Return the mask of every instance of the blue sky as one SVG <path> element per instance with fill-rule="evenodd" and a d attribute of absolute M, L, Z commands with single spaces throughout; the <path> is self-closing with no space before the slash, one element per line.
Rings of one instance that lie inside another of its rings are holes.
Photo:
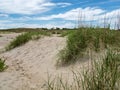
<path fill-rule="evenodd" d="M 82 21 L 84 16 L 84 20 L 88 26 L 89 23 L 90 25 L 90 22 L 95 22 L 92 24 L 97 25 L 97 24 L 102 25 L 103 21 L 103 20 L 105 17 L 109 18 L 108 22 L 113 26 L 116 21 L 116 18 L 120 12 L 120 0 L 0 0 L 0 28 L 17 28 L 21 27 L 32 28 L 39 28 L 43 27 L 50 28 L 54 27 L 67 28 L 73 28 L 77 26 L 78 18 Z"/>

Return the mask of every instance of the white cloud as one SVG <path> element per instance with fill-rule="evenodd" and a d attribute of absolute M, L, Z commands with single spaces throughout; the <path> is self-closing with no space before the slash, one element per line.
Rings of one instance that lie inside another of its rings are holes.
<path fill-rule="evenodd" d="M 50 0 L 30 0 L 32 1 L 28 0 L 0 0 L 0 12 L 4 13 L 15 14 L 28 14 L 41 13 L 47 11 L 51 9 L 50 7 L 54 6 L 55 4 L 51 2 L 48 1 Z"/>
<path fill-rule="evenodd" d="M 12 18 L 12 20 L 20 20 L 24 21 L 29 20 L 51 20 L 56 19 L 59 18 L 57 19 L 70 20 L 78 20 L 78 16 L 80 19 L 81 17 L 83 21 L 83 19 L 86 21 L 96 20 L 101 17 L 103 17 L 103 16 L 105 12 L 106 11 L 99 8 L 93 8 L 87 7 L 85 8 L 78 8 L 70 10 L 64 13 L 55 14 L 47 16 L 41 17 L 37 16 L 39 17 L 32 17 L 26 16 L 19 18 L 16 19 Z M 111 15 L 109 14 L 117 11 L 115 11 L 111 12 L 109 12 L 108 15 Z"/>
<path fill-rule="evenodd" d="M 16 14 L 29 14 L 27 15 L 32 14 L 42 13 L 52 9 L 52 7 L 58 6 L 61 7 L 65 7 L 71 5 L 70 3 L 54 3 L 50 1 L 52 0 L 0 0 L 0 11 L 1 13 Z"/>
<path fill-rule="evenodd" d="M 58 14 L 45 17 L 38 17 L 35 19 L 42 20 L 51 20 L 56 18 L 60 18 L 66 20 L 77 20 L 79 16 L 80 18 L 82 14 L 82 18 L 86 17 L 85 18 L 87 22 L 88 21 L 92 20 L 101 14 L 105 12 L 106 11 L 98 8 L 92 8 L 88 7 L 86 8 L 79 8 L 73 9 L 64 13 L 62 13 Z"/>
<path fill-rule="evenodd" d="M 105 13 L 98 16 L 97 17 L 97 21 L 99 21 L 99 22 L 104 24 L 105 23 L 113 25 L 117 22 L 118 19 L 117 16 L 120 15 L 120 9 L 118 9 L 108 12 Z"/>
<path fill-rule="evenodd" d="M 75 27 L 75 23 L 69 22 L 52 22 L 54 23 L 50 23 L 41 25 L 41 27 L 43 27 L 47 28 L 45 27 L 50 28 L 54 28 L 52 27 L 56 28 L 54 27 L 65 28 L 74 28 Z"/>
<path fill-rule="evenodd" d="M 65 3 L 61 2 L 63 3 L 57 3 L 58 6 L 65 7 L 72 5 L 71 3 Z"/>
<path fill-rule="evenodd" d="M 7 21 L 4 21 L 4 20 L 0 22 L 0 27 L 1 27 L 5 26 L 5 28 L 15 27 L 42 27 L 52 28 L 53 27 L 62 27 L 60 28 L 67 27 L 75 27 L 75 23 L 78 19 L 78 15 L 80 19 L 81 15 L 82 15 L 82 19 L 80 20 L 84 20 L 87 21 L 87 24 L 93 21 L 94 19 L 94 23 L 92 23 L 97 25 L 97 24 L 102 26 L 104 23 L 104 21 L 105 17 L 107 21 L 106 22 L 111 24 L 113 27 L 116 22 L 117 22 L 117 17 L 116 19 L 118 12 L 120 15 L 120 9 L 113 10 L 111 11 L 107 11 L 99 8 L 95 8 L 88 7 L 84 8 L 78 8 L 70 10 L 64 13 L 55 14 L 47 16 L 41 17 L 30 17 L 26 16 L 18 18 L 9 18 L 10 21 L 7 24 Z M 27 24 L 28 21 L 32 22 L 33 21 L 38 24 Z M 42 21 L 43 20 L 47 20 L 43 22 L 45 23 L 40 24 L 39 25 L 39 21 L 41 23 Z M 57 21 L 56 18 L 61 19 L 62 19 L 61 21 Z M 43 4 L 43 6 L 46 6 L 46 4 Z M 49 3 L 49 7 L 50 5 L 52 3 Z M 11 20 L 12 23 L 10 23 Z M 70 21 L 72 20 L 73 22 Z M 66 22 L 61 22 L 64 21 Z M 55 18 L 55 22 L 54 20 Z M 7 25 L 7 27 L 6 26 Z"/>
<path fill-rule="evenodd" d="M 13 21 L 9 20 L 0 20 L 0 24 L 12 23 L 11 22 Z"/>
<path fill-rule="evenodd" d="M 106 19 L 108 23 L 116 23 L 114 22 L 118 19 L 116 18 L 118 14 L 119 12 L 120 14 L 120 9 L 112 10 L 114 11 L 109 11 L 109 12 L 102 9 L 96 8 L 92 8 L 88 7 L 86 8 L 82 9 L 84 8 L 79 8 L 73 9 L 64 13 L 62 13 L 54 15 L 43 17 L 36 17 L 33 19 L 40 20 L 50 20 L 58 18 L 60 19 L 67 20 L 76 20 L 77 22 L 78 18 L 81 20 L 85 21 L 89 21 L 90 22 L 94 20 L 95 21 L 98 23 L 103 23 L 104 21 L 104 19 Z"/>
<path fill-rule="evenodd" d="M 41 24 L 36 23 L 38 24 L 34 24 L 20 23 L 15 23 L 13 22 L 9 23 L 9 21 L 5 21 L 7 22 L 0 22 L 0 29 L 14 28 L 25 28 L 23 27 L 28 28 L 54 28 L 52 27 L 57 28 L 55 27 L 64 28 L 74 28 L 75 26 L 75 24 L 71 22 L 58 22 L 60 23 L 56 22 L 53 22 Z M 7 23 L 7 27 L 6 25 Z"/>
<path fill-rule="evenodd" d="M 7 14 L 0 14 L 0 17 L 9 17 L 9 15 Z"/>

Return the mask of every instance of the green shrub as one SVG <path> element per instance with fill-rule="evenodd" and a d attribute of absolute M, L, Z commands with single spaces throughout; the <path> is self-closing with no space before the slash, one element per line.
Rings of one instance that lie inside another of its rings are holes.
<path fill-rule="evenodd" d="M 97 29 L 93 28 L 81 28 L 80 30 L 76 30 L 70 34 L 68 34 L 67 43 L 66 48 L 61 51 L 60 52 L 60 60 L 59 58 L 58 63 L 63 64 L 68 64 L 73 63 L 77 60 L 78 60 L 79 57 L 84 55 L 84 52 L 89 48 L 95 51 L 95 52 L 99 52 L 102 49 L 107 49 L 109 47 L 115 47 L 119 48 L 120 46 L 120 32 L 116 31 L 108 30 L 102 30 L 98 28 L 99 29 L 95 28 Z"/>
<path fill-rule="evenodd" d="M 5 60 L 2 60 L 0 57 L 0 72 L 4 71 L 7 67 L 5 64 Z"/>

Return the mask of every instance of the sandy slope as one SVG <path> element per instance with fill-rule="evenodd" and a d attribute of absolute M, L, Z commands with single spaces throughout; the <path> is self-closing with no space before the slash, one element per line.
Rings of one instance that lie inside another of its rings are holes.
<path fill-rule="evenodd" d="M 21 33 L 9 33 L 7 34 L 0 34 L 1 38 L 0 36 L 0 51 L 4 49 L 5 46 L 9 44 L 9 42 L 13 40 L 14 38 L 20 34 Z"/>
<path fill-rule="evenodd" d="M 62 37 L 52 36 L 50 37 L 44 37 L 36 41 L 31 41 L 24 45 L 20 47 L 14 49 L 8 52 L 2 53 L 1 56 L 6 58 L 6 64 L 10 67 L 4 72 L 0 73 L 0 90 L 44 90 L 46 85 L 45 82 L 47 79 L 47 77 L 48 73 L 52 75 L 52 76 L 57 75 L 63 73 L 61 74 L 65 77 L 67 77 L 71 75 L 71 69 L 75 68 L 79 66 L 80 67 L 85 64 L 86 66 L 87 64 L 83 62 L 82 61 L 82 65 L 77 65 L 73 67 L 73 66 L 58 68 L 56 68 L 55 64 L 57 59 L 57 55 L 60 49 L 64 48 L 66 39 Z"/>

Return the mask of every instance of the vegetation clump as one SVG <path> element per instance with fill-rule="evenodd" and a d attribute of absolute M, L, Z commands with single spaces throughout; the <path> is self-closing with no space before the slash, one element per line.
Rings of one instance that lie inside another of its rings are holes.
<path fill-rule="evenodd" d="M 95 51 L 96 52 L 98 52 L 103 49 L 107 49 L 109 47 L 118 47 L 119 49 L 120 45 L 120 33 L 119 31 L 111 30 L 105 30 L 98 28 L 81 28 L 80 30 L 76 30 L 70 34 L 68 34 L 67 43 L 66 47 L 61 51 L 59 55 L 60 55 L 60 60 L 59 58 L 58 63 L 63 64 L 68 64 L 73 63 L 78 60 L 79 57 L 84 55 L 84 52 L 89 48 Z"/>
<path fill-rule="evenodd" d="M 10 43 L 6 48 L 7 51 L 19 46 L 20 46 L 33 39 L 38 39 L 42 36 L 40 35 L 51 35 L 47 32 L 27 32 L 25 33 L 24 33 L 18 36 L 11 42 Z"/>
<path fill-rule="evenodd" d="M 120 86 L 120 54 L 118 53 L 116 53 L 110 50 L 109 49 L 105 55 L 105 57 L 102 56 L 102 59 L 100 56 L 100 59 L 96 60 L 92 60 L 91 63 L 92 63 L 91 67 L 86 70 L 84 69 L 82 74 L 80 71 L 73 71 L 73 80 L 69 82 L 68 78 L 67 80 L 66 80 L 61 77 L 63 76 L 59 77 L 59 76 L 52 79 L 53 78 L 49 76 L 48 78 L 47 85 L 47 90 L 119 90 Z"/>
<path fill-rule="evenodd" d="M 112 52 L 113 51 L 108 51 L 107 54 L 104 59 L 98 61 L 94 61 L 93 63 L 92 70 L 84 72 L 83 77 L 84 77 L 82 81 L 83 81 L 82 87 L 83 85 L 83 90 L 118 90 L 120 87 L 119 88 L 120 82 L 120 69 L 119 71 L 120 67 L 120 54 Z"/>
<path fill-rule="evenodd" d="M 4 60 L 0 58 L 0 72 L 4 71 L 7 67 L 5 64 L 5 60 Z"/>

